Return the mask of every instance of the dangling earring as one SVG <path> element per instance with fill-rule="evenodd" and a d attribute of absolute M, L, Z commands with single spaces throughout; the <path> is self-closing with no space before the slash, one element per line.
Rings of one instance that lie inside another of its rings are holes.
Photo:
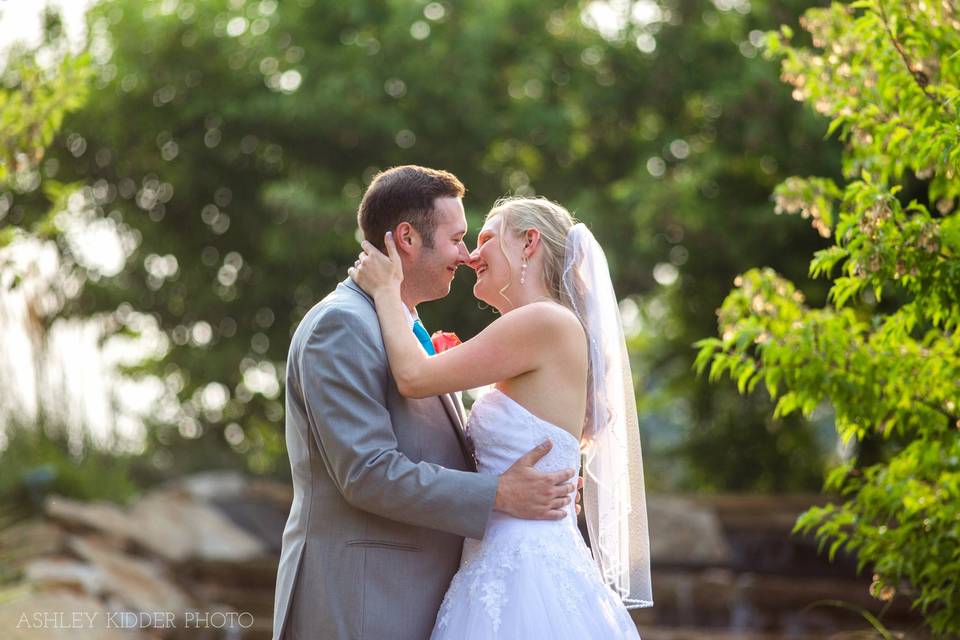
<path fill-rule="evenodd" d="M 527 267 L 527 260 L 524 256 L 522 259 L 521 271 L 520 282 L 521 285 L 525 284 L 525 275 Z"/>

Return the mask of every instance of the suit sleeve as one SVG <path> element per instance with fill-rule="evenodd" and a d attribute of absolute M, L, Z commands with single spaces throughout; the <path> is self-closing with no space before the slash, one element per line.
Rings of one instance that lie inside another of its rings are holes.
<path fill-rule="evenodd" d="M 298 368 L 304 403 L 324 460 L 342 496 L 354 507 L 394 520 L 478 539 L 482 538 L 492 509 L 498 481 L 496 476 L 448 469 L 432 463 L 410 461 L 399 449 L 390 415 L 386 408 L 387 364 L 380 336 L 372 333 L 359 318 L 343 310 L 331 308 L 319 318 L 303 348 Z"/>

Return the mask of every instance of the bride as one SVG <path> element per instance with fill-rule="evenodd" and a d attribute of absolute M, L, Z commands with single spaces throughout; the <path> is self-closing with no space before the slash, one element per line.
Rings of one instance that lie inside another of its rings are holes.
<path fill-rule="evenodd" d="M 544 198 L 504 198 L 489 212 L 469 261 L 477 276 L 474 296 L 499 310 L 500 316 L 474 338 L 431 357 L 409 327 L 408 315 L 401 300 L 402 264 L 390 233 L 385 240 L 387 256 L 365 241 L 360 259 L 350 275 L 375 301 L 390 366 L 401 395 L 420 398 L 494 384 L 493 389 L 475 402 L 467 426 L 481 473 L 500 474 L 527 450 L 549 438 L 554 448 L 536 465 L 543 471 L 584 466 L 584 509 L 592 548 L 587 548 L 577 527 L 574 504 L 563 504 L 564 518 L 550 521 L 521 520 L 495 511 L 482 540 L 466 539 L 460 568 L 443 600 L 431 638 L 438 639 L 602 639 L 639 637 L 626 609 L 652 606 L 646 511 L 633 385 L 617 305 L 604 254 L 589 230 L 559 205 Z"/>

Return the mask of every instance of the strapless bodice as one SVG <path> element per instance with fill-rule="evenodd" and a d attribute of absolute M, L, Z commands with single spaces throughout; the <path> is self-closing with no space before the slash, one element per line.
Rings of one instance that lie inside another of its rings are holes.
<path fill-rule="evenodd" d="M 550 472 L 568 468 L 579 472 L 580 460 L 579 441 L 567 431 L 530 413 L 526 408 L 498 389 L 492 388 L 474 403 L 466 428 L 467 434 L 473 441 L 480 473 L 502 474 L 524 454 L 547 439 L 552 441 L 553 447 L 535 466 L 539 471 Z"/>

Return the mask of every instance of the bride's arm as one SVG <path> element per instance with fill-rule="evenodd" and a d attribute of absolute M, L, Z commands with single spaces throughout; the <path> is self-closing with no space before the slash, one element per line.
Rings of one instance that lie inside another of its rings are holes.
<path fill-rule="evenodd" d="M 400 296 L 387 298 L 375 298 L 389 362 L 400 393 L 406 397 L 421 398 L 488 385 L 532 371 L 540 366 L 545 348 L 545 338 L 556 333 L 550 329 L 550 319 L 556 314 L 548 305 L 535 303 L 519 308 L 498 318 L 473 338 L 431 357 L 427 355 L 410 329 L 398 330 L 399 324 L 392 320 L 398 317 L 403 320 Z"/>
<path fill-rule="evenodd" d="M 539 368 L 549 344 L 569 331 L 569 319 L 552 305 L 535 303 L 514 310 L 498 318 L 474 338 L 434 356 L 428 356 L 408 326 L 400 294 L 402 267 L 392 239 L 388 237 L 386 241 L 389 259 L 366 242 L 363 247 L 367 253 L 359 268 L 350 270 L 351 276 L 374 298 L 390 367 L 401 395 L 420 398 L 483 386 L 514 377 Z"/>

